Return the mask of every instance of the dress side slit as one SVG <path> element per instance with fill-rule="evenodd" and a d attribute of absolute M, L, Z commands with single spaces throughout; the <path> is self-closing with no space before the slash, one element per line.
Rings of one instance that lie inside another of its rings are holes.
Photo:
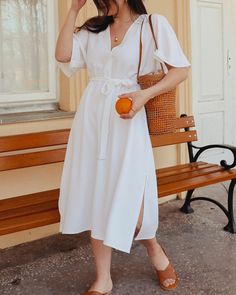
<path fill-rule="evenodd" d="M 146 190 L 148 175 L 146 175 L 145 178 L 144 182 L 144 186 L 142 196 L 142 200 L 139 210 L 139 212 L 135 227 L 135 232 L 134 237 L 135 241 L 139 235 L 140 234 L 141 234 L 143 228 L 145 215 L 145 208 L 146 194 Z M 137 227 L 136 229 L 138 223 L 139 217 L 142 207 L 143 204 L 142 220 L 139 230 L 137 230 Z"/>

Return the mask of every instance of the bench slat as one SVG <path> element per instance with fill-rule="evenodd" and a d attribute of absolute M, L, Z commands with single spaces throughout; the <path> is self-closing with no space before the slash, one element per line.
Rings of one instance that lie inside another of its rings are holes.
<path fill-rule="evenodd" d="M 159 171 L 159 174 L 156 170 L 157 177 L 159 178 L 160 181 L 163 177 L 164 178 L 172 176 L 181 175 L 184 173 L 189 173 L 189 175 L 193 172 L 199 171 L 197 172 L 199 173 L 203 173 L 204 175 L 204 170 L 207 169 L 213 169 L 213 167 L 219 167 L 219 165 L 215 164 L 209 164 L 205 163 L 205 165 L 195 166 L 189 165 L 189 167 L 179 167 L 179 169 L 176 169 L 176 167 L 173 168 L 173 170 L 167 171 L 165 172 Z"/>
<path fill-rule="evenodd" d="M 33 228 L 46 225 L 53 224 L 59 222 L 60 218 L 59 211 L 56 209 L 48 211 L 37 213 L 36 214 L 26 215 L 14 218 L 1 221 L 0 222 L 0 235 L 3 235 L 19 231 Z"/>
<path fill-rule="evenodd" d="M 215 164 L 211 164 L 204 162 L 198 161 L 200 162 L 195 162 L 183 164 L 181 164 L 174 166 L 167 167 L 156 169 L 156 174 L 158 171 L 158 176 L 159 178 L 163 176 L 172 174 L 173 173 L 177 172 L 181 170 L 181 171 L 185 171 L 186 169 L 192 171 L 196 169 L 199 169 L 207 167 L 207 165 L 217 165 Z"/>
<path fill-rule="evenodd" d="M 189 163 L 181 164 L 178 165 L 165 167 L 157 169 L 159 172 L 160 173 L 171 171 L 176 168 L 177 169 L 181 169 L 186 167 L 190 167 L 188 166 L 191 165 L 191 167 L 200 167 L 201 165 L 205 165 L 206 162 L 198 161 L 200 162 L 193 162 Z"/>
<path fill-rule="evenodd" d="M 58 130 L 39 132 L 35 133 L 23 134 L 6 136 L 0 137 L 0 152 L 5 152 L 14 151 L 33 148 L 37 148 L 58 145 L 63 144 L 67 144 L 69 135 L 70 129 L 61 129 L 63 130 Z"/>
<path fill-rule="evenodd" d="M 223 171 L 225 169 L 217 165 L 216 165 L 212 167 L 207 167 L 203 169 L 192 171 L 185 172 L 181 172 L 177 174 L 168 176 L 160 179 L 159 177 L 158 181 L 159 185 L 162 185 L 175 182 L 184 180 L 188 181 L 189 179 L 197 177 L 200 175 L 205 175 Z"/>
<path fill-rule="evenodd" d="M 63 162 L 65 157 L 66 148 L 62 148 L 64 149 L 57 149 L 44 151 L 29 153 L 22 154 L 12 155 L 1 157 L 0 158 L 0 171 L 4 171 L 21 168 L 30 167 L 47 164 L 55 163 L 59 162 Z"/>
<path fill-rule="evenodd" d="M 14 197 L 1 200 L 0 201 L 1 206 L 0 207 L 0 214 L 1 214 L 6 211 L 19 208 L 41 204 L 45 202 L 49 202 L 55 200 L 57 200 L 59 195 L 59 189 L 54 189 L 52 190 L 44 191 L 36 193 L 29 194 L 27 195 Z"/>
<path fill-rule="evenodd" d="M 233 178 L 236 178 L 236 172 L 235 168 L 230 170 L 223 170 L 223 171 L 205 175 L 201 175 L 197 177 L 186 180 L 185 179 L 180 181 L 170 183 L 162 185 L 159 185 L 158 189 L 158 193 L 159 197 L 161 197 L 192 189 L 209 185 L 229 180 Z M 158 183 L 158 179 L 157 177 L 157 181 Z"/>
<path fill-rule="evenodd" d="M 176 118 L 175 125 L 176 129 L 184 128 L 189 127 L 195 127 L 194 117 L 192 116 L 186 116 L 188 117 L 184 117 Z"/>
<path fill-rule="evenodd" d="M 154 135 L 150 135 L 151 143 L 152 143 L 152 147 L 158 147 L 170 145 L 182 143 L 197 141 L 197 135 L 196 130 L 191 130 L 193 131 L 189 131 L 177 132 L 172 134 Z"/>
<path fill-rule="evenodd" d="M 56 200 L 52 200 L 54 201 L 49 201 L 39 204 L 37 204 L 32 206 L 28 206 L 20 208 L 16 208 L 8 211 L 2 212 L 0 216 L 0 221 L 14 218 L 27 215 L 35 214 L 40 212 L 44 212 L 53 209 L 57 209 L 58 207 L 58 201 Z"/>

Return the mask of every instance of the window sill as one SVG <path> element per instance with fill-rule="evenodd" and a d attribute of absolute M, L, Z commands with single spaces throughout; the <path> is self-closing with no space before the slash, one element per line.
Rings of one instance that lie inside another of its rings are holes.
<path fill-rule="evenodd" d="M 12 124 L 17 123 L 29 122 L 38 121 L 42 121 L 54 119 L 70 118 L 74 118 L 75 112 L 70 112 L 59 110 L 50 110 L 48 111 L 40 111 L 28 112 L 16 113 L 0 115 L 0 125 Z"/>

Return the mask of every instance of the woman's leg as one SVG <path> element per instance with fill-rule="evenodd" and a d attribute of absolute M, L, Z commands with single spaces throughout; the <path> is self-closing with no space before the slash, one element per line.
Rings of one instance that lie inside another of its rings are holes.
<path fill-rule="evenodd" d="M 168 258 L 165 254 L 161 247 L 158 243 L 155 236 L 155 238 L 151 239 L 143 240 L 139 240 L 139 242 L 145 246 L 147 250 L 151 262 L 156 269 L 160 270 L 164 270 L 167 266 L 169 262 Z M 142 223 L 143 216 L 144 200 L 143 200 L 136 228 L 134 237 L 137 235 L 141 227 Z M 172 279 L 166 279 L 163 284 L 166 286 L 173 284 L 176 281 Z"/>
<path fill-rule="evenodd" d="M 143 240 L 139 240 L 139 242 L 145 246 L 147 250 L 148 255 L 152 264 L 155 268 L 159 270 L 165 270 L 169 262 L 169 260 L 168 258 L 162 249 L 160 245 L 157 241 L 155 236 L 155 238 L 151 239 Z M 168 286 L 174 283 L 175 281 L 174 279 L 168 278 L 170 279 L 166 279 L 163 284 L 166 286 Z"/>
<path fill-rule="evenodd" d="M 96 279 L 90 287 L 89 290 L 100 291 L 98 292 L 105 293 L 111 290 L 113 286 L 110 272 L 111 264 L 112 248 L 103 244 L 103 241 L 96 239 L 95 239 L 91 237 L 91 243 L 95 262 L 96 270 Z"/>

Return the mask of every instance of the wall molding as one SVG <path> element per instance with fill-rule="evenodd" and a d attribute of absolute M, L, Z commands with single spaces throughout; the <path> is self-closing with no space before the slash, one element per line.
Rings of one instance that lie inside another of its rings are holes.
<path fill-rule="evenodd" d="M 190 1 L 188 0 L 178 0 L 178 5 L 176 5 L 177 34 L 180 42 L 182 46 L 183 50 L 187 57 L 191 61 L 192 57 L 191 36 Z M 177 113 L 179 114 L 183 113 L 187 113 L 187 115 L 192 115 L 192 79 L 191 70 L 190 70 L 188 79 L 180 85 L 178 87 L 178 92 Z M 189 161 L 188 156 L 187 145 L 177 145 L 177 160 L 178 164 L 182 164 Z M 179 199 L 183 199 L 185 196 L 185 192 L 178 194 Z"/>

